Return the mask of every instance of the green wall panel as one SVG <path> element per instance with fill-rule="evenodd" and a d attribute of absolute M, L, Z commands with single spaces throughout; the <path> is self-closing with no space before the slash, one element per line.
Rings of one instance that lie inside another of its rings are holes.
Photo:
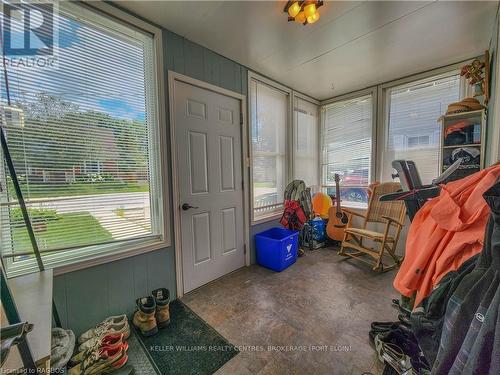
<path fill-rule="evenodd" d="M 130 317 L 135 309 L 135 300 L 140 297 L 149 295 L 152 290 L 163 286 L 171 290 L 172 298 L 176 298 L 174 250 L 171 248 L 151 252 L 113 262 L 76 271 L 55 277 L 54 287 L 54 299 L 60 315 L 63 326 L 70 328 L 78 335 L 110 315 L 128 314 Z"/>
<path fill-rule="evenodd" d="M 110 287 L 109 280 L 106 276 L 106 265 L 98 267 L 93 267 L 88 269 L 75 272 L 67 275 L 66 282 L 67 320 L 67 325 L 78 334 L 102 320 L 108 314 L 109 308 L 108 291 Z"/>
<path fill-rule="evenodd" d="M 248 70 L 246 67 L 242 66 L 240 66 L 240 70 L 241 86 L 241 91 L 247 95 L 248 89 Z"/>
<path fill-rule="evenodd" d="M 56 305 L 60 320 L 63 327 L 67 327 L 68 323 L 66 291 L 66 275 L 62 275 L 55 278 L 53 285 L 53 294 L 55 305 Z"/>
<path fill-rule="evenodd" d="M 203 47 L 200 46 L 188 40 L 184 40 L 184 54 L 185 74 L 189 76 L 197 79 L 204 80 L 204 56 Z"/>
<path fill-rule="evenodd" d="M 131 303 L 130 298 L 123 293 L 126 291 L 134 291 L 134 296 L 142 295 L 145 292 L 139 292 L 135 289 L 134 284 L 137 277 L 134 270 L 134 276 L 130 277 L 129 270 L 134 269 L 134 265 L 133 263 L 135 258 L 128 258 L 121 261 L 107 264 L 103 269 L 104 272 L 109 273 L 106 280 L 108 305 L 107 312 L 110 315 L 119 315 L 128 312 Z M 140 279 L 144 279 L 142 276 Z"/>
<path fill-rule="evenodd" d="M 220 85 L 221 79 L 220 80 L 221 74 L 221 61 L 222 57 L 214 52 L 204 48 L 204 80 L 209 83 L 216 85 Z"/>
<path fill-rule="evenodd" d="M 246 94 L 247 69 L 239 64 L 229 59 L 171 32 L 165 31 L 164 35 L 166 51 L 165 56 L 166 70 L 171 70 L 221 87 L 236 92 Z"/>
<path fill-rule="evenodd" d="M 183 74 L 185 73 L 184 66 L 184 38 L 177 35 L 166 30 L 166 38 L 164 38 L 165 53 L 168 57 L 167 64 L 167 68 Z"/>

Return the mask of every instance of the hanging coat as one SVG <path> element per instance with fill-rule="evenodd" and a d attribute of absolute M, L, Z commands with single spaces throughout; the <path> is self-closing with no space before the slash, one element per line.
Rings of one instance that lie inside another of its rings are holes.
<path fill-rule="evenodd" d="M 411 327 L 426 358 L 432 366 L 433 365 L 438 351 L 447 304 L 450 298 L 456 290 L 465 276 L 469 274 L 475 267 L 479 254 L 478 254 L 465 261 L 457 271 L 452 271 L 445 275 L 445 276 L 428 297 L 423 300 L 422 304 L 415 308 L 410 315 Z"/>
<path fill-rule="evenodd" d="M 478 259 L 475 269 L 464 278 L 448 302 L 438 354 L 432 370 L 433 375 L 464 374 L 500 374 L 499 358 L 494 357 L 500 350 L 500 328 L 498 324 L 498 310 L 500 302 L 499 288 L 500 284 L 500 182 L 498 182 L 483 195 L 491 209 L 491 213 L 485 233 L 484 242 L 484 248 Z"/>
<path fill-rule="evenodd" d="M 500 286 L 497 286 L 495 295 L 484 316 L 483 322 L 477 338 L 472 347 L 463 371 L 464 374 L 491 374 L 500 374 Z M 485 199 L 487 200 L 492 212 L 491 216 L 492 226 L 489 243 L 491 262 L 490 268 L 500 274 L 500 182 L 485 193 Z"/>
<path fill-rule="evenodd" d="M 478 172 L 465 178 L 443 185 L 439 196 L 427 202 L 417 213 L 410 227 L 407 239 L 405 257 L 394 281 L 394 287 L 403 295 L 410 296 L 416 293 L 415 305 L 418 306 L 448 272 L 457 270 L 463 262 L 482 250 L 484 233 L 490 210 L 482 196 L 484 192 L 494 184 L 500 175 L 500 165 L 496 165 Z"/>

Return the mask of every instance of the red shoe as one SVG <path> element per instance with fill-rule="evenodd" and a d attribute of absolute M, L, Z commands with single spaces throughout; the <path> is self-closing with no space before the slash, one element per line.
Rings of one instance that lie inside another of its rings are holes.
<path fill-rule="evenodd" d="M 90 353 L 95 351 L 95 350 L 103 348 L 107 348 L 108 350 L 117 348 L 124 343 L 124 335 L 121 333 L 117 334 L 110 334 L 105 336 L 101 339 L 95 342 L 93 346 L 81 351 L 77 354 L 72 357 L 68 363 L 68 367 L 74 366 L 83 361 Z M 128 343 L 127 348 L 128 350 Z"/>

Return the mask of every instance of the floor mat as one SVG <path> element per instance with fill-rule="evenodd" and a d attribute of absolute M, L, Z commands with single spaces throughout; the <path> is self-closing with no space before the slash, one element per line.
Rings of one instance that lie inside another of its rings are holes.
<path fill-rule="evenodd" d="M 159 370 L 155 367 L 149 356 L 144 349 L 139 337 L 138 338 L 139 334 L 132 330 L 131 334 L 128 340 L 129 348 L 127 353 L 128 355 L 128 364 L 134 370 L 133 373 L 135 375 L 149 375 L 160 374 Z M 120 375 L 122 374 L 114 371 L 113 375 Z M 128 374 L 127 370 L 123 370 L 123 375 Z"/>
<path fill-rule="evenodd" d="M 160 374 L 195 374 L 199 375 L 212 374 L 237 354 L 238 350 L 216 331 L 180 301 L 174 300 L 170 305 L 171 324 L 152 337 L 143 337 L 137 333 L 137 337 L 142 344 L 144 350 Z"/>

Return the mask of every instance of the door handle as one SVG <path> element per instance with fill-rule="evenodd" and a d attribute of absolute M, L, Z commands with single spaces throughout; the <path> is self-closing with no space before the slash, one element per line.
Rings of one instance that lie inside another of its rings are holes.
<path fill-rule="evenodd" d="M 185 211 L 191 209 L 196 209 L 200 208 L 196 206 L 192 206 L 187 203 L 183 203 L 185 204 L 182 204 L 181 209 Z"/>

